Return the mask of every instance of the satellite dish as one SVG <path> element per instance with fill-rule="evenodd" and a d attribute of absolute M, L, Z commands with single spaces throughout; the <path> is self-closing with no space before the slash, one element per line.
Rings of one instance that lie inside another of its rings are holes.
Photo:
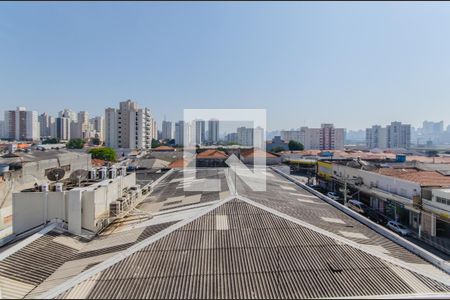
<path fill-rule="evenodd" d="M 62 169 L 58 168 L 54 169 L 53 169 L 48 172 L 47 177 L 50 181 L 58 181 L 64 177 L 65 173 L 66 172 Z"/>
<path fill-rule="evenodd" d="M 71 174 L 69 178 L 72 183 L 80 185 L 78 184 L 82 183 L 80 182 L 86 179 L 88 175 L 88 171 L 83 169 L 78 169 L 71 173 Z"/>

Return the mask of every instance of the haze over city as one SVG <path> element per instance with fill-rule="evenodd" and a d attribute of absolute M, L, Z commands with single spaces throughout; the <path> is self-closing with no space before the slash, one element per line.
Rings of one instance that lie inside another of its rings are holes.
<path fill-rule="evenodd" d="M 159 123 L 164 116 L 173 121 L 181 119 L 183 108 L 267 108 L 269 130 L 297 128 L 303 126 L 317 127 L 325 121 L 347 129 L 364 129 L 374 124 L 386 125 L 395 120 L 417 127 L 425 120 L 449 122 L 450 68 L 450 30 L 450 3 L 230 3 L 80 3 L 5 3 L 0 4 L 0 95 L 1 111 L 25 105 L 28 109 L 55 114 L 64 108 L 100 115 L 105 109 L 130 98 L 149 108 Z"/>

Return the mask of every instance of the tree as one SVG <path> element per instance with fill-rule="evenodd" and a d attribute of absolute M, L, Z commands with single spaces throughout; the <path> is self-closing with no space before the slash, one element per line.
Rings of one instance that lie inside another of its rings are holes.
<path fill-rule="evenodd" d="M 279 146 L 275 146 L 274 149 L 273 147 L 271 152 L 277 153 L 285 150 L 283 147 Z"/>
<path fill-rule="evenodd" d="M 74 138 L 76 139 L 71 139 L 67 142 L 66 147 L 66 148 L 71 149 L 82 149 L 84 146 L 85 142 L 84 140 L 79 138 Z"/>
<path fill-rule="evenodd" d="M 290 151 L 294 151 L 299 150 L 299 151 L 304 150 L 304 145 L 300 143 L 293 140 L 290 140 L 288 144 L 288 147 Z"/>
<path fill-rule="evenodd" d="M 162 145 L 160 143 L 158 140 L 154 139 L 152 139 L 151 146 L 151 148 L 156 148 Z"/>
<path fill-rule="evenodd" d="M 92 158 L 95 159 L 99 159 L 113 162 L 117 160 L 117 154 L 115 150 L 111 148 L 107 147 L 103 147 L 99 148 L 94 148 L 89 150 L 89 154 L 90 153 Z"/>
<path fill-rule="evenodd" d="M 60 141 L 56 138 L 50 138 L 45 140 L 41 143 L 44 144 L 58 144 L 59 142 Z"/>

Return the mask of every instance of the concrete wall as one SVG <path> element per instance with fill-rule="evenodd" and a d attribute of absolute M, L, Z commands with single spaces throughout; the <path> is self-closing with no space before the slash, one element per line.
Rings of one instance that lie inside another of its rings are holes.
<path fill-rule="evenodd" d="M 45 207 L 45 203 L 46 193 L 16 193 L 12 195 L 14 199 L 13 211 L 13 215 L 18 216 L 18 218 L 13 218 L 13 232 L 18 234 L 29 230 L 35 227 L 39 226 L 43 224 L 46 216 Z"/>
<path fill-rule="evenodd" d="M 65 152 L 55 154 L 55 158 L 50 159 L 24 163 L 22 169 L 15 171 L 13 171 L 5 175 L 5 181 L 0 183 L 0 217 L 0 226 L 8 224 L 11 220 L 13 215 L 11 216 L 12 194 L 21 190 L 33 187 L 35 183 L 41 184 L 48 181 L 45 174 L 45 170 L 52 168 L 57 168 L 63 166 L 70 166 L 70 171 L 66 171 L 65 179 L 75 170 L 80 169 L 91 169 L 91 154 L 81 153 Z"/>
<path fill-rule="evenodd" d="M 13 221 L 13 234 L 20 234 L 44 223 L 53 221 L 57 219 L 62 220 L 68 223 L 70 231 L 77 234 L 81 233 L 82 228 L 95 232 L 97 229 L 96 225 L 98 218 L 109 210 L 109 204 L 122 196 L 121 189 L 128 188 L 136 184 L 136 174 L 132 173 L 124 177 L 120 177 L 99 182 L 87 187 L 73 189 L 68 191 L 43 193 L 39 192 L 22 192 L 13 194 L 13 213 L 15 217 Z"/>

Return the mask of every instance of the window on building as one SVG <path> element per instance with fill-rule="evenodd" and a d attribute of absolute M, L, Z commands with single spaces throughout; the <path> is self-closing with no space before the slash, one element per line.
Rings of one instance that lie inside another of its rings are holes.
<path fill-rule="evenodd" d="M 446 199 L 442 197 L 436 197 L 436 202 L 446 205 L 450 205 L 450 199 Z"/>

